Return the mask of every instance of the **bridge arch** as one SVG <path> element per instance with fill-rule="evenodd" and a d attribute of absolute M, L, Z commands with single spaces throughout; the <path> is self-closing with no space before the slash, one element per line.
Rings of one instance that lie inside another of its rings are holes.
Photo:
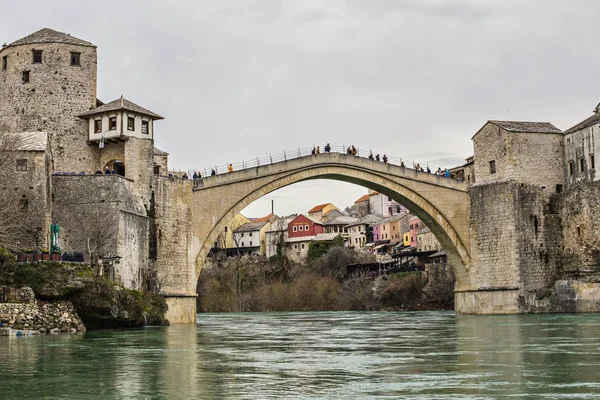
<path fill-rule="evenodd" d="M 193 194 L 194 208 L 197 212 L 193 226 L 200 245 L 196 260 L 196 282 L 212 245 L 231 219 L 254 201 L 276 190 L 295 183 L 316 179 L 330 179 L 356 184 L 379 192 L 406 206 L 428 226 L 444 248 L 457 279 L 456 290 L 467 290 L 472 288 L 469 275 L 471 263 L 469 232 L 469 198 L 466 184 L 450 179 L 357 157 L 340 154 L 321 154 L 208 178 Z"/>

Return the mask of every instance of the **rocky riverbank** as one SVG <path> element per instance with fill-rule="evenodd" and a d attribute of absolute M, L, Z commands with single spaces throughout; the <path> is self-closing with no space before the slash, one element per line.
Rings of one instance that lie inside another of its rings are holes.
<path fill-rule="evenodd" d="M 58 263 L 54 262 L 18 263 L 0 260 L 0 295 L 3 286 L 20 289 L 11 303 L 0 303 L 0 322 L 11 328 L 35 330 L 46 332 L 70 332 L 74 330 L 132 327 L 148 325 L 165 325 L 169 323 L 164 318 L 167 307 L 163 297 L 158 294 L 125 289 L 101 276 L 95 276 L 89 266 L 81 264 Z"/>
<path fill-rule="evenodd" d="M 0 324 L 2 327 L 5 335 L 11 335 L 13 329 L 16 336 L 20 330 L 25 336 L 33 332 L 42 333 L 57 333 L 66 332 L 73 333 L 87 330 L 76 312 L 72 303 L 68 301 L 59 301 L 51 303 L 38 302 L 35 298 L 33 290 L 28 287 L 18 288 L 0 288 L 0 289 L 4 293 L 9 292 L 18 292 L 18 298 L 8 298 L 12 301 L 16 300 L 21 302 L 0 303 Z"/>

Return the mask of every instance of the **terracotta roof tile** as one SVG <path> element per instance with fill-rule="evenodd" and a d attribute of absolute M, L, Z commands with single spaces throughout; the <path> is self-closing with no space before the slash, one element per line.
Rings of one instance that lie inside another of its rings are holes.
<path fill-rule="evenodd" d="M 365 202 L 363 201 L 368 201 L 370 196 L 368 195 L 370 194 L 365 194 L 367 195 L 364 195 L 355 201 L 354 203 Z"/>
<path fill-rule="evenodd" d="M 327 203 L 325 204 L 318 205 L 314 207 L 310 210 L 307 212 L 311 213 L 321 211 L 326 207 L 332 203 Z"/>

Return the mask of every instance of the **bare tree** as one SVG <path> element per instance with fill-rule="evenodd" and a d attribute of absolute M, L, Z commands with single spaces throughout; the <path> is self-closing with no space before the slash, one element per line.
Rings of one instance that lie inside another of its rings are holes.
<path fill-rule="evenodd" d="M 373 208 L 368 201 L 363 202 L 355 203 L 351 206 L 346 207 L 345 213 L 353 217 L 357 218 L 361 218 L 367 215 L 375 213 Z"/>
<path fill-rule="evenodd" d="M 92 206 L 81 212 L 74 215 L 72 220 L 63 222 L 64 230 L 69 232 L 72 240 L 69 246 L 75 250 L 86 250 L 88 263 L 97 267 L 96 271 L 100 276 L 103 272 L 98 262 L 111 248 L 116 248 L 116 241 L 117 224 L 115 220 L 109 216 L 105 210 L 98 206 Z"/>

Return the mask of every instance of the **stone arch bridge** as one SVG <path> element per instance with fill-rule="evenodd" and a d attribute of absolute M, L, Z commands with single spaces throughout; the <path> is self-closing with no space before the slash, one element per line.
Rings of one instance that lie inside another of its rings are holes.
<path fill-rule="evenodd" d="M 406 206 L 430 228 L 445 250 L 457 280 L 456 292 L 470 291 L 474 289 L 469 269 L 472 265 L 469 226 L 469 197 L 467 184 L 453 179 L 352 155 L 336 153 L 321 153 L 228 173 L 203 178 L 201 184 L 194 189 L 189 200 L 192 210 L 190 218 L 192 237 L 188 239 L 188 267 L 180 277 L 171 282 L 164 290 L 170 309 L 168 317 L 173 321 L 195 320 L 195 301 L 197 281 L 205 260 L 217 237 L 233 217 L 254 201 L 273 191 L 298 182 L 314 179 L 332 179 L 356 184 L 379 192 Z"/>

